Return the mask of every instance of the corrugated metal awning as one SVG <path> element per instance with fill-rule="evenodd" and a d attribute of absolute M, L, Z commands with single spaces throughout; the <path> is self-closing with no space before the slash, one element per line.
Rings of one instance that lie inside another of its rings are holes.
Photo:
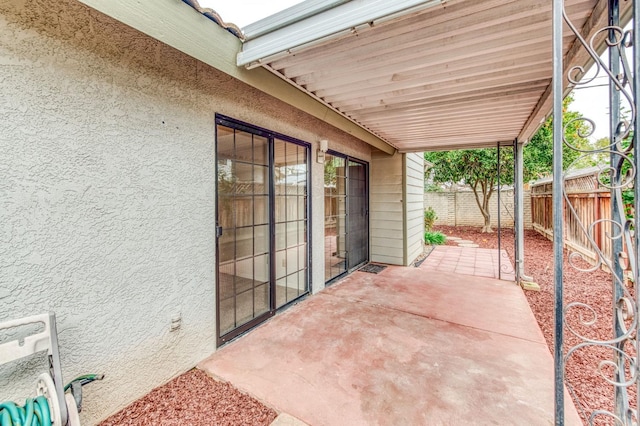
<path fill-rule="evenodd" d="M 353 13 L 354 21 L 348 22 L 338 11 L 349 6 L 376 12 L 392 2 L 377 0 L 346 2 L 334 1 L 335 6 L 321 10 L 323 1 L 311 0 L 318 8 L 318 14 L 306 9 L 305 15 L 289 16 L 284 25 L 268 18 L 246 28 L 247 41 L 239 55 L 239 64 L 264 67 L 325 103 L 402 151 L 415 151 L 492 146 L 501 141 L 527 140 L 550 112 L 551 52 L 551 2 L 547 0 L 497 0 L 397 1 L 398 9 L 371 15 Z M 606 0 L 566 0 L 566 10 L 573 23 L 587 35 L 606 23 Z M 589 63 L 585 50 L 572 47 L 576 38 L 565 28 L 564 46 L 567 65 Z M 315 39 L 300 37 L 305 28 L 319 28 L 331 20 L 340 24 Z M 276 50 L 274 40 L 280 41 Z M 263 57 L 254 53 L 263 51 Z"/>

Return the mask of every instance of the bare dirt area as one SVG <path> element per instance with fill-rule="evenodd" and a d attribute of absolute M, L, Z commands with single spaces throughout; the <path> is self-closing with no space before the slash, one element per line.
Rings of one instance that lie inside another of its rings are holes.
<path fill-rule="evenodd" d="M 114 426 L 118 425 L 137 426 L 151 426 L 160 425 L 164 426 L 193 425 L 205 426 L 214 425 L 268 425 L 276 418 L 277 413 L 251 397 L 242 393 L 229 384 L 215 380 L 202 371 L 194 369 L 155 389 L 145 396 L 100 423 L 100 426 Z"/>
<path fill-rule="evenodd" d="M 567 309 L 564 342 L 564 354 L 570 349 L 583 342 L 576 334 L 589 338 L 603 340 L 610 339 L 612 335 L 612 279 L 609 273 L 599 269 L 586 272 L 591 266 L 581 259 L 569 260 L 569 256 L 565 250 L 563 266 L 564 300 L 565 309 L 569 304 L 577 302 L 574 307 Z M 613 352 L 600 347 L 586 346 L 575 351 L 568 357 L 565 370 L 569 390 L 584 421 L 595 410 L 612 410 L 614 387 L 606 381 L 605 377 L 612 377 L 612 367 L 605 365 L 601 366 L 601 362 L 613 359 Z M 525 235 L 524 260 L 525 266 L 525 275 L 531 276 L 540 287 L 540 292 L 526 291 L 525 294 L 552 354 L 554 345 L 554 258 L 552 242 L 533 230 L 526 230 Z M 498 248 L 498 240 L 496 231 L 492 234 L 481 233 L 480 228 L 470 227 L 451 227 L 439 226 L 434 229 L 447 235 L 472 240 L 482 248 Z M 514 234 L 511 229 L 502 231 L 501 245 L 508 253 L 513 263 Z M 593 424 L 613 424 L 610 418 L 596 417 Z M 635 404 L 635 389 L 629 388 L 631 402 Z"/>

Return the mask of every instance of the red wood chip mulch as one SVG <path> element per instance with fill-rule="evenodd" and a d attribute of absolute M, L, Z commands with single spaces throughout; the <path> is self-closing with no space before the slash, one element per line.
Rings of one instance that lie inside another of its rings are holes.
<path fill-rule="evenodd" d="M 215 425 L 268 425 L 276 418 L 277 413 L 251 397 L 240 392 L 228 383 L 216 381 L 201 371 L 194 369 L 153 390 L 148 394 L 100 423 L 100 426 L 128 425 L 132 426 L 161 425 L 190 425 L 194 426 Z"/>

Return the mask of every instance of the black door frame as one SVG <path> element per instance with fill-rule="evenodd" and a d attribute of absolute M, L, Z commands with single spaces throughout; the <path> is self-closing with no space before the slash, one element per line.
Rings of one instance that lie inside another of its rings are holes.
<path fill-rule="evenodd" d="M 348 216 L 350 199 L 349 194 L 349 161 L 359 163 L 365 167 L 365 188 L 366 220 L 367 248 L 367 254 L 366 259 L 349 269 L 349 250 L 346 250 L 347 254 L 347 259 L 345 259 L 345 271 L 325 281 L 325 285 L 328 285 L 360 268 L 360 267 L 369 262 L 370 258 L 370 201 L 370 193 L 369 189 L 370 181 L 370 166 L 369 162 L 348 155 L 334 150 L 328 150 L 327 154 L 345 159 L 345 177 L 347 181 L 345 185 L 345 211 Z M 345 247 L 349 248 L 349 221 L 347 217 L 346 225 L 347 229 Z M 326 254 L 323 254 L 323 261 L 324 263 Z M 324 271 L 325 265 L 322 266 Z"/>
<path fill-rule="evenodd" d="M 220 114 L 216 114 L 215 119 L 215 210 L 215 254 L 216 258 L 215 267 L 216 293 L 216 334 L 217 348 L 225 344 L 253 328 L 292 304 L 311 293 L 312 289 L 311 279 L 312 275 L 312 227 L 311 166 L 311 144 L 279 133 L 275 132 Z M 219 125 L 257 135 L 268 139 L 268 174 L 269 198 L 268 202 L 269 252 L 269 290 L 270 298 L 268 311 L 237 327 L 221 336 L 220 331 L 220 270 L 219 239 L 223 231 L 218 223 L 219 217 L 218 188 L 218 129 Z M 306 263 L 307 261 L 306 291 L 282 306 L 276 308 L 276 267 L 275 263 L 276 243 L 274 236 L 276 227 L 275 214 L 274 144 L 276 139 L 295 144 L 305 148 L 307 169 L 307 188 L 306 209 L 307 227 L 306 232 L 307 250 Z"/>
<path fill-rule="evenodd" d="M 347 214 L 347 239 L 346 243 L 347 251 L 347 272 L 351 272 L 357 269 L 369 261 L 370 253 L 369 246 L 370 242 L 369 221 L 369 190 L 368 163 L 348 157 L 346 166 L 347 170 L 347 174 L 346 178 L 347 182 L 346 206 Z M 362 260 L 352 265 L 352 254 L 355 241 L 350 236 L 356 232 L 352 228 L 353 222 L 352 217 L 353 198 L 355 194 L 351 193 L 353 175 L 352 177 L 351 173 L 350 163 L 355 163 L 364 167 L 364 191 L 362 195 L 364 199 L 364 230 L 366 234 L 366 254 Z"/>

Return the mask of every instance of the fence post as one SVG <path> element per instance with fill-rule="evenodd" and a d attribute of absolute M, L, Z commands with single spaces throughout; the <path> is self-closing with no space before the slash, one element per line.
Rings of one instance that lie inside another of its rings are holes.
<path fill-rule="evenodd" d="M 447 196 L 448 215 L 447 222 L 448 226 L 457 226 L 457 216 L 456 212 L 457 208 L 456 203 L 456 196 L 457 198 L 456 192 L 449 192 Z"/>

